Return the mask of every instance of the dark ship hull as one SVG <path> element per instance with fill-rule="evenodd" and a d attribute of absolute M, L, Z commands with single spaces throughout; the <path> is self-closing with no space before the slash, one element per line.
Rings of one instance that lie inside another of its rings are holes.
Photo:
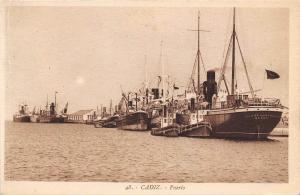
<path fill-rule="evenodd" d="M 40 116 L 39 118 L 39 122 L 42 123 L 64 123 L 66 122 L 66 118 L 65 117 L 53 116 Z"/>
<path fill-rule="evenodd" d="M 282 108 L 238 108 L 236 109 L 209 110 L 207 114 L 208 115 L 204 115 L 204 120 L 210 123 L 212 127 L 212 137 L 223 138 L 246 139 L 264 139 L 268 137 L 268 136 L 279 122 L 282 114 Z"/>
<path fill-rule="evenodd" d="M 120 116 L 112 116 L 110 117 L 106 118 L 108 119 L 102 119 L 98 121 L 96 121 L 94 122 L 94 126 L 97 128 L 115 128 L 117 127 L 117 123 L 120 118 Z"/>
<path fill-rule="evenodd" d="M 143 131 L 149 130 L 150 125 L 149 122 L 148 114 L 145 112 L 139 111 L 141 112 L 135 112 L 121 117 L 117 124 L 118 128 L 124 130 Z"/>
<path fill-rule="evenodd" d="M 30 116 L 24 115 L 26 116 L 14 116 L 13 118 L 13 122 L 30 122 Z"/>

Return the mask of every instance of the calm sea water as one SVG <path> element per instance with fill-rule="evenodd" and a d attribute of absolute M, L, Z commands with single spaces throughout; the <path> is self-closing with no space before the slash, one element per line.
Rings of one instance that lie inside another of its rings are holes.
<path fill-rule="evenodd" d="M 174 138 L 151 136 L 149 132 L 140 132 L 124 131 L 115 129 L 95 128 L 89 125 L 65 124 L 11 123 L 7 121 L 5 135 L 5 180 L 55 181 L 79 181 L 134 182 L 288 182 L 288 137 L 274 137 L 269 141 L 238 141 L 218 139 L 204 139 L 180 137 Z"/>

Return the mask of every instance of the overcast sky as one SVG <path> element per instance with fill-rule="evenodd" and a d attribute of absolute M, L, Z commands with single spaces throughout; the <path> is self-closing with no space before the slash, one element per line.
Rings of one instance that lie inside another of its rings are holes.
<path fill-rule="evenodd" d="M 101 104 L 108 105 L 112 98 L 115 105 L 121 97 L 121 85 L 124 91 L 134 90 L 140 87 L 145 78 L 145 55 L 148 76 L 151 83 L 155 86 L 157 75 L 161 74 L 160 55 L 160 43 L 163 39 L 163 49 L 166 71 L 176 82 L 178 86 L 185 86 L 191 73 L 197 49 L 197 33 L 187 29 L 197 29 L 197 8 L 127 8 L 75 7 L 8 7 L 7 24 L 7 53 L 6 78 L 6 118 L 11 119 L 19 104 L 26 102 L 32 108 L 36 106 L 45 106 L 48 93 L 49 100 L 54 100 L 54 91 L 58 91 L 57 98 L 60 109 L 68 100 L 70 112 L 88 108 L 95 108 Z M 236 13 L 236 29 L 254 89 L 264 89 L 258 94 L 267 97 L 275 97 L 280 98 L 284 105 L 288 105 L 288 57 L 289 39 L 288 34 L 289 20 L 288 9 L 274 8 L 237 8 Z M 229 41 L 232 28 L 232 8 L 200 8 L 201 18 L 201 29 L 211 31 L 201 33 L 200 45 L 206 69 L 219 68 L 224 60 L 224 51 Z M 249 91 L 240 58 L 237 54 L 237 61 L 238 87 L 245 91 Z M 266 67 L 280 73 L 281 78 L 276 80 L 264 80 Z M 200 79 L 204 79 L 203 72 Z M 226 78 L 231 78 L 230 73 Z"/>

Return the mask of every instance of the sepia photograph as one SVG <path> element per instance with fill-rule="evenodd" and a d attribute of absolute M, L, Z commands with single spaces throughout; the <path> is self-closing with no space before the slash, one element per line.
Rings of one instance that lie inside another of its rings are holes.
<path fill-rule="evenodd" d="M 56 182 L 97 182 L 130 183 L 125 190 L 184 190 L 184 183 L 289 183 L 289 65 L 290 39 L 289 9 L 282 7 L 117 7 L 52 6 L 11 6 L 6 8 L 6 62 L 4 67 L 5 83 L 4 132 L 4 181 Z M 165 187 L 156 183 L 177 183 Z"/>

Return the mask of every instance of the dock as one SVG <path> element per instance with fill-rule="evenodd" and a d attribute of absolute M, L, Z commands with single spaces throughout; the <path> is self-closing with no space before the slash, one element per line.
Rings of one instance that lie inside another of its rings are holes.
<path fill-rule="evenodd" d="M 284 137 L 288 137 L 289 135 L 288 128 L 276 128 L 271 132 L 270 136 L 275 136 Z"/>

